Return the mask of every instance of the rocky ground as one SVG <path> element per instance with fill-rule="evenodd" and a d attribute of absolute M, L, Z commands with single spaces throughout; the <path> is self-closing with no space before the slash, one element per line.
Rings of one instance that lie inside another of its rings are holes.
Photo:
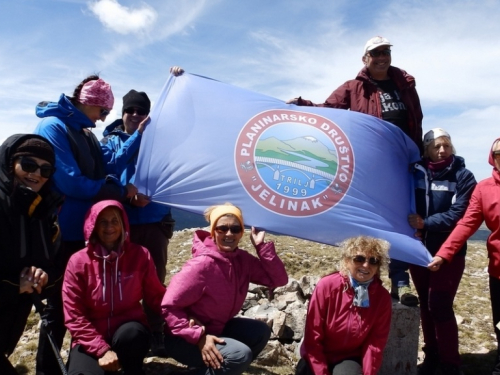
<path fill-rule="evenodd" d="M 475 375 L 490 374 L 496 351 L 496 341 L 493 332 L 489 299 L 487 265 L 487 255 L 484 242 L 486 232 L 480 231 L 478 236 L 470 241 L 465 272 L 455 300 L 455 309 L 459 325 L 460 347 L 463 363 L 464 375 Z M 285 236 L 268 235 L 268 239 L 274 240 L 279 254 L 286 266 L 290 277 L 299 279 L 304 275 L 324 275 L 337 268 L 338 254 L 335 247 L 320 244 Z M 38 317 L 32 314 L 27 328 L 15 352 L 10 359 L 16 365 L 20 374 L 34 374 L 34 361 L 37 347 L 38 329 Z M 181 269 L 182 265 L 191 256 L 191 246 L 192 230 L 187 229 L 175 232 L 169 247 L 169 259 L 167 269 L 168 274 L 166 282 Z M 185 371 L 171 360 L 154 357 L 146 358 L 145 368 L 147 375 L 181 373 Z M 281 374 L 294 374 L 294 357 L 290 356 L 278 366 L 269 366 L 253 365 L 246 374 L 276 375 Z M 241 247 L 247 249 L 252 249 L 247 235 Z M 63 357 L 67 356 L 68 340 L 62 350 Z M 385 277 L 385 287 L 391 285 Z"/>

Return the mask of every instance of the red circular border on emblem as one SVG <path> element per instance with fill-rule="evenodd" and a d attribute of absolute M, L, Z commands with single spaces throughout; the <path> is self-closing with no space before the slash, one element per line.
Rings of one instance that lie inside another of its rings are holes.
<path fill-rule="evenodd" d="M 281 215 L 299 217 L 312 216 L 328 210 L 340 202 L 349 189 L 354 171 L 354 156 L 351 145 L 347 137 L 339 127 L 332 121 L 324 117 L 315 114 L 283 109 L 285 110 L 273 110 L 265 111 L 256 115 L 245 124 L 238 137 L 235 149 L 235 167 L 240 180 L 244 188 L 254 201 L 266 209 Z M 296 197 L 292 198 L 277 192 L 262 179 L 256 167 L 255 158 L 255 147 L 260 136 L 266 129 L 284 122 L 312 126 L 321 131 L 330 139 L 337 152 L 337 170 L 334 178 L 328 187 L 318 194 L 308 197 Z"/>

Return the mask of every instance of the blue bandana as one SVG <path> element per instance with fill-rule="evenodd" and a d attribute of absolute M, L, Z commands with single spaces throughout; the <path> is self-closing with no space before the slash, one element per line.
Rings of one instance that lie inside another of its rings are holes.
<path fill-rule="evenodd" d="M 352 286 L 354 290 L 354 295 L 353 304 L 354 306 L 366 308 L 370 306 L 369 301 L 369 297 L 368 288 L 373 280 L 373 278 L 366 282 L 358 282 L 349 274 L 350 281 Z"/>

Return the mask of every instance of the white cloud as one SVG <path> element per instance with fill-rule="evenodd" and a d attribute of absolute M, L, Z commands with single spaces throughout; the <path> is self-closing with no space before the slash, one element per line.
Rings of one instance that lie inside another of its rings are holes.
<path fill-rule="evenodd" d="M 152 28 L 157 18 L 157 13 L 153 8 L 143 3 L 140 8 L 130 8 L 122 5 L 116 0 L 99 0 L 88 4 L 89 9 L 93 12 L 104 25 L 106 27 L 120 34 L 140 33 L 148 30 Z"/>

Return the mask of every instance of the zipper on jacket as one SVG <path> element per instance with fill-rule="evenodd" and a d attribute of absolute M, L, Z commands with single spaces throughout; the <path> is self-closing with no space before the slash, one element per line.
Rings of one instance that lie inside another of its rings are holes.
<path fill-rule="evenodd" d="M 41 220 L 37 222 L 39 223 L 41 237 L 43 246 L 45 253 L 46 258 L 50 260 L 50 257 L 44 233 L 42 221 Z"/>
<path fill-rule="evenodd" d="M 27 252 L 26 247 L 26 242 L 25 223 L 24 217 L 22 214 L 20 217 L 20 232 L 21 230 L 20 236 L 21 258 L 23 258 L 25 257 Z"/>

